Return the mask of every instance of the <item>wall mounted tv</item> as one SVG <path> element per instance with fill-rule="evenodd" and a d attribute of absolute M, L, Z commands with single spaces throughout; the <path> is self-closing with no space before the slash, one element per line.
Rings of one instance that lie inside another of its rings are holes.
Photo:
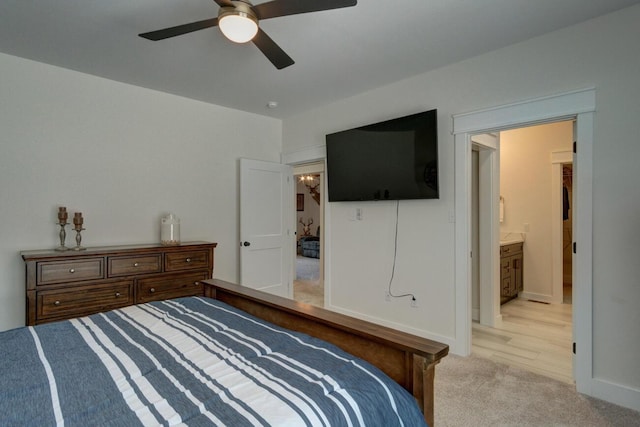
<path fill-rule="evenodd" d="M 328 198 L 330 202 L 345 201 L 393 200 L 418 199 L 439 199 L 438 174 L 438 155 L 437 110 L 431 110 L 407 116 L 339 132 L 326 135 Z"/>

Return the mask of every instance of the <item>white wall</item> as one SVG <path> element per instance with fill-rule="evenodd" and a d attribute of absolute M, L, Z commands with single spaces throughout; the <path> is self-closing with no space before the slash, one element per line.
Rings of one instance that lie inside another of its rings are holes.
<path fill-rule="evenodd" d="M 525 297 L 546 302 L 553 300 L 552 255 L 552 226 L 554 219 L 552 215 L 552 172 L 551 153 L 555 151 L 568 151 L 572 150 L 573 134 L 573 123 L 569 121 L 536 126 L 500 132 L 500 193 L 504 198 L 504 220 L 500 225 L 500 233 L 507 232 L 524 233 L 526 238 L 523 248 L 523 280 Z M 559 223 L 563 220 L 558 217 L 554 220 Z M 525 230 L 525 224 L 529 224 L 529 230 Z"/>
<path fill-rule="evenodd" d="M 275 120 L 123 84 L 6 55 L 0 54 L 0 216 L 3 220 L 0 242 L 0 330 L 23 325 L 25 308 L 24 267 L 19 251 L 27 249 L 52 248 L 59 244 L 56 212 L 59 205 L 66 205 L 72 216 L 74 211 L 84 212 L 86 230 L 83 234 L 83 246 L 159 242 L 159 217 L 170 210 L 181 218 L 181 237 L 183 241 L 204 240 L 217 242 L 214 276 L 233 281 L 238 279 L 238 158 L 245 157 L 278 162 L 281 148 L 281 121 Z M 73 233 L 68 233 L 67 245 L 75 244 Z"/>
<path fill-rule="evenodd" d="M 329 204 L 327 216 L 332 264 L 325 285 L 329 286 L 330 304 L 336 309 L 397 326 L 450 343 L 456 351 L 453 253 L 454 229 L 449 220 L 454 204 L 452 115 L 583 88 L 595 87 L 597 100 L 594 128 L 593 206 L 593 375 L 625 393 L 629 392 L 640 410 L 640 327 L 640 283 L 635 266 L 640 258 L 640 192 L 639 145 L 640 125 L 640 98 L 638 41 L 640 37 L 640 5 L 384 87 L 288 119 L 283 122 L 283 145 L 285 152 L 323 145 L 326 133 L 433 108 L 439 109 L 440 200 L 401 203 L 398 281 L 404 288 L 419 295 L 419 309 L 409 309 L 406 302 L 385 303 L 383 292 L 391 261 L 392 227 L 396 211 L 387 203 L 363 204 L 364 216 L 360 223 L 348 222 L 347 204 Z"/>

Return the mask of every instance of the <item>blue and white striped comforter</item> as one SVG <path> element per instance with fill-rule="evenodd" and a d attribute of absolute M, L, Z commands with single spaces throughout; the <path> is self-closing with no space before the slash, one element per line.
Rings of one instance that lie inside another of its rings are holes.
<path fill-rule="evenodd" d="M 271 325 L 227 305 L 211 299 L 193 297 L 145 304 L 72 320 L 16 329 L 0 333 L 0 425 L 48 426 L 53 425 L 82 426 L 188 425 L 359 426 L 425 425 L 412 396 L 374 367 L 325 342 Z"/>

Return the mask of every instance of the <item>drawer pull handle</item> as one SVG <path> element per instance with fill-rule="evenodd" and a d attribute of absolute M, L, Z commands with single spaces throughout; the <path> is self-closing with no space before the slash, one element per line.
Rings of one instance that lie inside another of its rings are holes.
<path fill-rule="evenodd" d="M 191 262 L 191 258 L 186 258 L 186 262 L 189 263 Z"/>
<path fill-rule="evenodd" d="M 116 298 L 120 297 L 122 295 L 118 292 L 116 292 L 115 295 Z"/>
<path fill-rule="evenodd" d="M 197 286 L 201 283 L 199 281 L 195 281 L 194 284 L 196 286 Z"/>
<path fill-rule="evenodd" d="M 138 261 L 137 263 L 136 261 L 133 265 L 134 267 L 138 267 L 139 265 Z"/>
<path fill-rule="evenodd" d="M 150 293 L 154 293 L 155 292 L 155 288 L 150 288 L 149 292 L 150 290 Z"/>
<path fill-rule="evenodd" d="M 508 248 L 506 249 L 504 249 L 504 253 L 509 253 L 510 251 L 510 249 Z"/>
<path fill-rule="evenodd" d="M 74 268 L 70 268 L 72 269 L 69 269 L 69 273 L 75 273 L 75 269 Z"/>
<path fill-rule="evenodd" d="M 56 300 L 54 303 L 55 306 L 58 306 L 62 303 L 58 300 Z"/>

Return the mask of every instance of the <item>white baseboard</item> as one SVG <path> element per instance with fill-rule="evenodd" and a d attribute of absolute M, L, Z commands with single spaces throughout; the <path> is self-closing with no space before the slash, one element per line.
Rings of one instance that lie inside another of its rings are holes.
<path fill-rule="evenodd" d="M 524 299 L 551 304 L 556 303 L 551 295 L 533 293 L 524 291 L 525 292 L 520 292 L 518 297 Z"/>
<path fill-rule="evenodd" d="M 586 391 L 582 391 L 579 386 L 578 391 L 596 398 L 621 406 L 635 410 L 640 412 L 640 390 L 618 384 L 616 384 L 600 379 L 592 379 L 590 390 Z"/>

